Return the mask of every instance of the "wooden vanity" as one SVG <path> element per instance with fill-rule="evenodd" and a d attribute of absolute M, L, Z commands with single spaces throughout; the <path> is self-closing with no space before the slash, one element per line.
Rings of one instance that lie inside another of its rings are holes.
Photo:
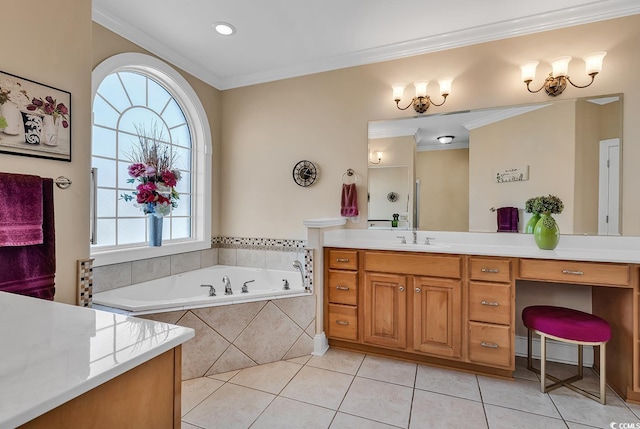
<path fill-rule="evenodd" d="M 516 280 L 525 280 L 590 286 L 592 290 L 592 312 L 607 320 L 612 325 L 613 337 L 607 347 L 607 381 L 614 390 L 628 401 L 640 402 L 640 346 L 638 310 L 640 303 L 638 264 L 598 262 L 465 254 L 324 247 L 324 328 L 331 346 L 504 377 L 512 377 L 515 363 Z"/>

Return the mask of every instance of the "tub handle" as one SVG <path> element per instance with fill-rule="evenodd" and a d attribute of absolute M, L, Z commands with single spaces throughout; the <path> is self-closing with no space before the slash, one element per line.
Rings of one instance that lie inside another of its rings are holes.
<path fill-rule="evenodd" d="M 204 285 L 200 285 L 200 287 L 208 287 L 209 289 L 209 296 L 211 297 L 216 296 L 216 292 L 214 286 L 210 285 L 202 284 Z"/>
<path fill-rule="evenodd" d="M 284 284 L 283 287 L 284 290 L 290 290 L 290 288 L 289 283 L 287 279 L 283 279 Z"/>
<path fill-rule="evenodd" d="M 244 293 L 249 293 L 247 284 L 250 283 L 255 282 L 255 280 L 249 280 L 251 281 L 244 282 L 242 288 L 241 292 Z"/>

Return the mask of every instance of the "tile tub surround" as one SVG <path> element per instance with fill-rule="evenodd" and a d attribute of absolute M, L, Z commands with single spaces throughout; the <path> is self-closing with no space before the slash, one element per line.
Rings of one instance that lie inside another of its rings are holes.
<path fill-rule="evenodd" d="M 204 250 L 185 253 L 97 267 L 93 267 L 93 292 L 97 293 L 146 281 L 160 278 L 215 265 L 227 265 L 295 271 L 293 267 L 293 261 L 298 260 L 304 264 L 305 279 L 306 285 L 313 286 L 313 250 L 305 248 L 306 242 L 302 240 L 268 239 L 264 238 L 246 238 L 218 237 L 212 239 L 212 248 Z"/>
<path fill-rule="evenodd" d="M 216 374 L 272 362 L 294 358 L 310 354 L 313 349 L 313 338 L 315 334 L 315 313 L 316 303 L 314 295 L 237 304 L 146 315 L 140 317 L 191 328 L 195 330 L 195 338 L 183 345 L 182 352 L 182 376 L 184 380 Z"/>

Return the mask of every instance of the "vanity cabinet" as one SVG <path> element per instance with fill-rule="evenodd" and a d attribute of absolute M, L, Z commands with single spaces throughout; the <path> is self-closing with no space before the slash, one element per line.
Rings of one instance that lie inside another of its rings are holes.
<path fill-rule="evenodd" d="M 469 256 L 468 326 L 468 362 L 502 368 L 515 369 L 514 355 L 515 299 L 514 285 L 515 281 L 513 265 L 516 261 L 506 258 Z"/>
<path fill-rule="evenodd" d="M 364 300 L 363 305 L 364 333 L 364 342 L 370 344 L 401 349 L 405 349 L 407 345 L 407 290 L 407 276 L 396 274 L 369 272 L 365 272 Z"/>

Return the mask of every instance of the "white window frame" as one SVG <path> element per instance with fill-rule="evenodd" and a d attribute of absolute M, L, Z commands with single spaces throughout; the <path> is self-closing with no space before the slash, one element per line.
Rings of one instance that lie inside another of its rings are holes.
<path fill-rule="evenodd" d="M 104 79 L 112 73 L 123 71 L 138 72 L 156 80 L 178 101 L 188 122 L 191 133 L 192 151 L 194 155 L 192 193 L 193 197 L 192 222 L 192 239 L 176 242 L 167 242 L 159 247 L 150 247 L 145 244 L 133 247 L 129 245 L 123 248 L 91 249 L 91 256 L 94 260 L 93 265 L 99 266 L 207 249 L 211 247 L 211 195 L 206 192 L 210 190 L 212 163 L 212 155 L 211 132 L 206 113 L 202 104 L 196 93 L 183 76 L 166 63 L 154 57 L 139 53 L 122 53 L 111 57 L 100 63 L 92 72 L 92 111 L 98 88 Z"/>

